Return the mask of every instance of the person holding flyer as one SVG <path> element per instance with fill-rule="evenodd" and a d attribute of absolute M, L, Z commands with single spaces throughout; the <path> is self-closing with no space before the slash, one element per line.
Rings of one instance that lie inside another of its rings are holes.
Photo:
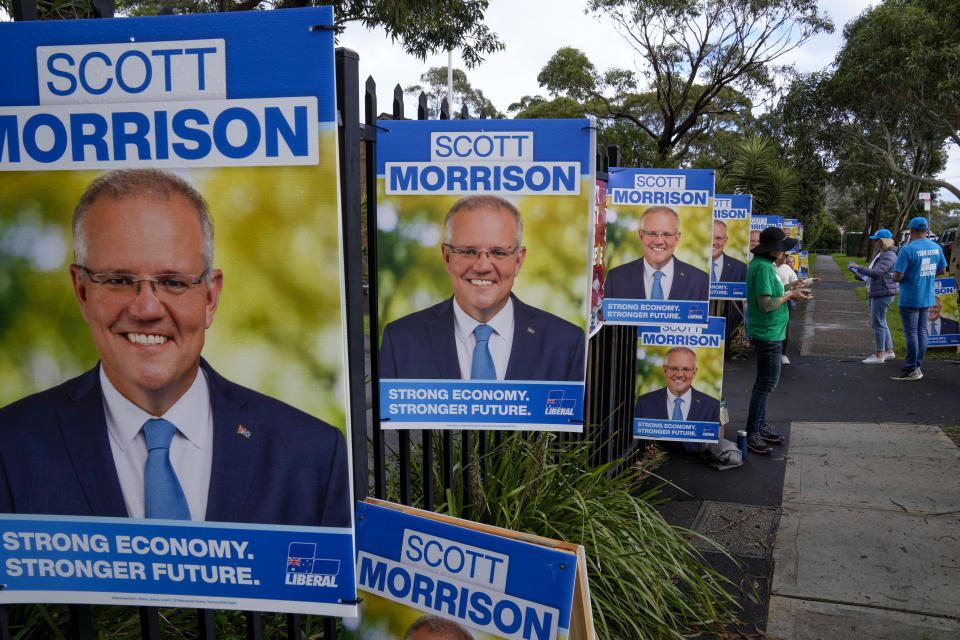
<path fill-rule="evenodd" d="M 767 443 L 782 443 L 782 437 L 766 423 L 766 405 L 780 378 L 782 349 L 789 319 L 787 303 L 794 300 L 809 300 L 812 296 L 807 288 L 795 288 L 787 293 L 777 275 L 775 261 L 797 244 L 797 240 L 786 236 L 782 229 L 775 227 L 768 227 L 758 234 L 758 243 L 752 250 L 754 257 L 750 262 L 747 275 L 747 332 L 756 354 L 757 373 L 750 400 L 746 427 L 748 448 L 755 453 L 768 454 L 773 450 Z"/>
<path fill-rule="evenodd" d="M 897 259 L 897 249 L 894 245 L 892 233 L 884 227 L 868 238 L 874 240 L 874 255 L 868 267 L 850 260 L 848 267 L 867 284 L 867 299 L 871 320 L 871 325 L 875 334 L 875 353 L 861 361 L 867 364 L 878 364 L 895 357 L 891 335 L 886 320 L 887 311 L 894 298 L 899 292 L 899 284 L 892 279 L 892 271 Z"/>
<path fill-rule="evenodd" d="M 914 217 L 909 224 L 911 242 L 902 248 L 897 258 L 892 277 L 893 282 L 900 283 L 899 309 L 906 343 L 906 355 L 903 370 L 890 379 L 901 381 L 909 381 L 922 379 L 921 365 L 926 351 L 929 308 L 935 304 L 934 290 L 936 276 L 945 272 L 947 265 L 941 247 L 927 238 L 929 226 L 925 217 Z"/>

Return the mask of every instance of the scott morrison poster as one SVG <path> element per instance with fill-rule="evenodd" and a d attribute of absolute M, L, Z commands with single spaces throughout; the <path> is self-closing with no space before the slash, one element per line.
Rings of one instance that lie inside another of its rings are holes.
<path fill-rule="evenodd" d="M 707 327 L 680 325 L 638 326 L 636 400 L 634 408 L 634 437 L 689 442 L 716 442 L 718 438 L 722 391 L 725 318 L 710 317 Z"/>
<path fill-rule="evenodd" d="M 710 290 L 711 238 L 714 214 L 714 171 L 702 169 L 643 169 L 609 168 L 609 205 L 607 213 L 606 276 L 604 284 L 604 322 L 616 324 L 679 324 L 706 325 Z"/>
<path fill-rule="evenodd" d="M 958 308 L 958 298 L 956 278 L 940 278 L 935 280 L 935 304 L 928 309 L 927 328 L 927 347 L 934 347 L 960 345 L 960 330 Z"/>
<path fill-rule="evenodd" d="M 593 272 L 595 137 L 590 120 L 461 120 L 453 121 L 379 121 L 378 126 L 377 254 L 381 425 L 385 428 L 462 428 L 579 431 L 582 427 L 586 342 Z"/>
<path fill-rule="evenodd" d="M 732 194 L 730 195 L 716 195 L 714 202 L 714 214 L 712 236 L 712 254 L 710 268 L 710 299 L 746 300 L 746 275 L 749 247 L 750 218 L 752 205 L 752 196 L 748 194 Z"/>
<path fill-rule="evenodd" d="M 342 615 L 353 612 L 352 506 L 345 387 L 332 10 L 324 9 L 0 24 L 0 169 L 0 440 L 0 529 L 0 602 L 68 602 L 293 611 Z"/>
<path fill-rule="evenodd" d="M 357 572 L 361 616 L 356 619 L 343 619 L 347 640 L 398 640 L 427 637 L 485 640 L 564 640 L 575 637 L 570 633 L 572 613 L 576 608 L 578 628 L 592 628 L 586 589 L 578 588 L 579 554 L 574 546 L 509 531 L 380 502 L 373 504 L 364 502 L 357 505 Z"/>

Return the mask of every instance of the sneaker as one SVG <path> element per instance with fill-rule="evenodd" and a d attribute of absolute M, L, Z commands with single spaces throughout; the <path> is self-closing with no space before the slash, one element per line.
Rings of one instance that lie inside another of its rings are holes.
<path fill-rule="evenodd" d="M 896 355 L 893 351 L 887 351 L 883 353 L 884 360 L 895 359 Z"/>
<path fill-rule="evenodd" d="M 774 444 L 778 444 L 783 442 L 783 437 L 775 431 L 766 426 L 760 426 L 759 433 L 762 439 L 767 443 Z"/>
<path fill-rule="evenodd" d="M 750 432 L 747 437 L 747 444 L 749 451 L 759 454 L 771 454 L 772 448 L 766 444 L 759 432 Z"/>
<path fill-rule="evenodd" d="M 781 361 L 783 365 L 790 365 L 791 363 L 790 359 L 785 355 L 781 355 Z"/>
<path fill-rule="evenodd" d="M 862 363 L 871 364 L 877 363 L 881 363 L 885 362 L 887 358 L 883 356 L 879 357 L 872 355 L 862 361 Z"/>
<path fill-rule="evenodd" d="M 922 379 L 923 375 L 919 368 L 911 370 L 902 370 L 899 374 L 895 376 L 891 376 L 891 380 L 906 381 L 917 380 Z"/>

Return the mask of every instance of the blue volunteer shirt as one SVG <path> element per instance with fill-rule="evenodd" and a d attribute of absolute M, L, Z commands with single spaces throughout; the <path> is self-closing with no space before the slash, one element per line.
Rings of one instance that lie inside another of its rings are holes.
<path fill-rule="evenodd" d="M 911 308 L 925 308 L 935 305 L 934 289 L 937 272 L 946 268 L 947 264 L 940 246 L 925 237 L 909 243 L 900 250 L 894 270 L 903 274 L 903 278 L 900 282 L 899 306 Z"/>

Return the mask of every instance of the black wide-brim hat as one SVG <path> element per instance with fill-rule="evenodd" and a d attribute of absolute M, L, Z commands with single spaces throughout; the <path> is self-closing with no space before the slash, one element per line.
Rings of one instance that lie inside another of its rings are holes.
<path fill-rule="evenodd" d="M 772 251 L 789 251 L 795 247 L 798 241 L 796 238 L 787 237 L 784 231 L 778 227 L 768 227 L 759 233 L 759 244 L 751 250 L 753 254 L 758 255 L 766 254 Z"/>

